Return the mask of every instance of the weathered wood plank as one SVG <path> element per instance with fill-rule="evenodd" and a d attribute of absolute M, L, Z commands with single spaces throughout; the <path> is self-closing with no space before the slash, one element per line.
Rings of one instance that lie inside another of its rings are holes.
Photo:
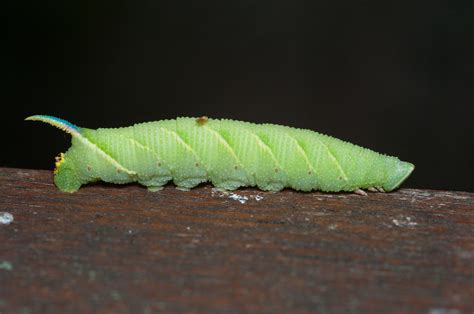
<path fill-rule="evenodd" d="M 61 193 L 52 185 L 52 172 L 0 168 L 0 212 L 12 213 L 14 220 L 9 224 L 0 224 L 0 313 L 70 312 L 133 313 L 176 312 L 237 312 L 402 313 L 471 313 L 474 309 L 474 193 L 404 189 L 388 194 L 372 193 L 367 197 L 350 194 L 300 193 L 287 190 L 280 193 L 267 193 L 252 189 L 239 190 L 232 194 L 225 194 L 205 185 L 189 192 L 179 191 L 170 186 L 154 194 L 137 185 L 122 186 L 98 184 L 84 187 L 76 194 Z"/>

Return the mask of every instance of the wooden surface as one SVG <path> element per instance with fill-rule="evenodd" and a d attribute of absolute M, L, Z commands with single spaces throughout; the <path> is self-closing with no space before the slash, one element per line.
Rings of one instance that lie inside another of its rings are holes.
<path fill-rule="evenodd" d="M 255 312 L 278 313 L 415 313 L 442 314 L 472 313 L 474 309 L 474 193 L 404 189 L 388 194 L 370 193 L 368 197 L 351 194 L 300 193 L 291 191 L 268 193 L 252 189 L 244 189 L 228 194 L 213 190 L 208 184 L 188 192 L 178 191 L 170 185 L 161 191 L 152 193 L 137 185 L 122 186 L 99 184 L 85 187 L 75 194 L 61 193 L 52 185 L 52 172 L 0 168 L 0 212 L 9 212 L 15 219 L 9 224 L 0 224 L 0 313 L 115 313 L 198 312 L 231 313 Z"/>

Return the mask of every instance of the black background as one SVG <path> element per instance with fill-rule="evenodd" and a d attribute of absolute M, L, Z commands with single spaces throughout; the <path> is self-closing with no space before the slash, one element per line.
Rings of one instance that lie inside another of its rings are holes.
<path fill-rule="evenodd" d="M 473 99 L 473 1 L 415 2 L 355 1 L 165 1 L 100 2 L 96 1 L 17 1 L 9 4 L 3 12 L 7 33 L 3 50 L 4 76 L 1 166 L 52 169 L 55 155 L 69 146 L 69 136 L 45 125 L 22 121 L 27 115 L 48 114 L 59 116 L 79 125 L 93 128 L 125 126 L 138 122 L 183 116 L 223 117 L 256 122 L 271 122 L 316 130 L 415 163 L 416 169 L 404 186 L 425 188 L 473 191 Z"/>

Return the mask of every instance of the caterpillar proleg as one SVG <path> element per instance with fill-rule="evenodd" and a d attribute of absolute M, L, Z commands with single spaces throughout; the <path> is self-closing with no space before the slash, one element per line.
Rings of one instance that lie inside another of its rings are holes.
<path fill-rule="evenodd" d="M 246 186 L 254 186 L 267 191 L 278 191 L 286 187 L 301 191 L 321 190 L 327 192 L 371 190 L 393 191 L 413 172 L 414 165 L 332 137 L 309 130 L 271 124 L 257 124 L 233 120 L 189 117 L 141 123 L 129 127 L 91 129 L 79 127 L 59 118 L 45 115 L 35 115 L 25 119 L 46 122 L 72 135 L 72 146 L 57 158 L 53 181 L 62 192 L 75 192 L 84 184 L 100 180 L 107 182 L 121 184 L 137 182 L 155 191 L 171 180 L 179 189 L 190 189 L 203 182 L 209 181 L 218 188 L 232 190 Z"/>

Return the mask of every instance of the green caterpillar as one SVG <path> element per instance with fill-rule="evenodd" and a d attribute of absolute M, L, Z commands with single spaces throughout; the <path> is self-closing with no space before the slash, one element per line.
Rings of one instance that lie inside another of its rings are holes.
<path fill-rule="evenodd" d="M 388 191 L 394 190 L 410 175 L 414 168 L 413 164 L 360 147 L 313 131 L 271 124 L 256 124 L 238 121 L 202 118 L 181 118 L 136 124 L 130 127 L 89 129 L 79 127 L 59 118 L 43 115 L 35 115 L 25 119 L 45 122 L 57 127 L 72 135 L 72 145 L 67 152 L 57 157 L 54 182 L 61 191 L 75 192 L 84 184 L 100 180 L 119 184 L 138 182 L 153 191 L 158 190 L 171 179 L 177 187 L 184 190 L 190 189 L 203 182 L 210 181 L 215 186 L 222 189 L 233 190 L 243 186 L 256 186 L 262 190 L 277 191 L 287 187 L 302 191 L 320 190 L 328 192 L 349 191 L 364 193 L 361 189 Z"/>

